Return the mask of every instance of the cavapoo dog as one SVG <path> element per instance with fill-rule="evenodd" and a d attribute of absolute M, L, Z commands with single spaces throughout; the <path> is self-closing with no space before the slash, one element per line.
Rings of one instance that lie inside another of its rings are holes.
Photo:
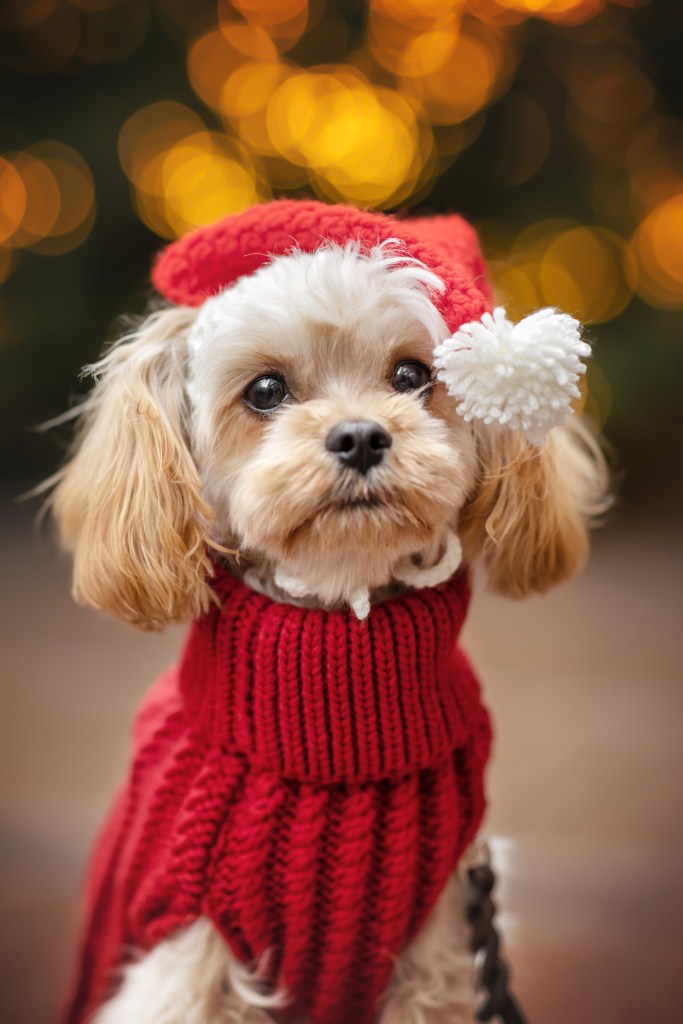
<path fill-rule="evenodd" d="M 90 368 L 97 384 L 78 410 L 77 440 L 50 499 L 64 545 L 73 553 L 75 598 L 146 630 L 193 620 L 181 659 L 149 692 L 136 719 L 130 773 L 100 834 L 89 869 L 80 957 L 65 1018 L 71 1024 L 218 1024 L 284 1021 L 300 1024 L 451 1024 L 473 1020 L 479 1000 L 472 974 L 472 907 L 467 911 L 467 867 L 483 811 L 490 728 L 478 683 L 457 643 L 469 599 L 467 567 L 480 559 L 494 589 L 515 597 L 546 589 L 573 574 L 586 557 L 588 522 L 604 505 L 607 479 L 597 445 L 569 413 L 587 349 L 570 317 L 544 310 L 513 327 L 492 302 L 474 231 L 457 216 L 406 221 L 318 203 L 281 200 L 245 211 L 172 244 L 156 262 L 152 280 L 166 302 Z M 507 1004 L 499 977 L 498 1008 L 478 1009 L 484 1020 Z M 480 878 L 484 903 L 491 882 Z"/>

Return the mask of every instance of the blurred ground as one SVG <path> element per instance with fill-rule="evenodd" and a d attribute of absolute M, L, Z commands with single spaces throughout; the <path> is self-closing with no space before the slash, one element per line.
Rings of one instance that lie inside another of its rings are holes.
<path fill-rule="evenodd" d="M 681 810 L 683 680 L 682 593 L 683 539 L 671 525 L 629 527 L 617 520 L 597 539 L 591 565 L 579 579 L 546 598 L 517 605 L 477 593 L 465 640 L 481 673 L 499 734 L 491 777 L 489 830 L 494 834 L 506 946 L 513 967 L 515 988 L 533 1024 L 655 1024 L 680 1018 L 683 995 L 683 817 Z M 53 1021 L 71 955 L 81 870 L 88 843 L 126 762 L 128 721 L 142 691 L 176 653 L 181 633 L 145 637 L 73 606 L 68 593 L 68 566 L 32 525 L 33 508 L 10 508 L 1 523 L 2 709 L 0 747 L 1 962 L 0 987 L 3 1024 L 40 1024 Z"/>

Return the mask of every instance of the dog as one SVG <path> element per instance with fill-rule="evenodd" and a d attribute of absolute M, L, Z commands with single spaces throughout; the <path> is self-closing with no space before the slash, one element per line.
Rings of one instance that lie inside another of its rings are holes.
<path fill-rule="evenodd" d="M 377 658 L 386 623 L 395 641 L 382 672 L 419 657 L 416 676 L 424 681 L 443 635 L 448 659 L 468 600 L 464 567 L 480 562 L 494 590 L 518 599 L 569 578 L 586 560 L 588 527 L 606 505 L 607 471 L 597 443 L 575 416 L 536 445 L 500 423 L 465 418 L 435 371 L 435 349 L 453 330 L 443 295 L 480 302 L 474 320 L 491 302 L 471 230 L 457 218 L 445 218 L 458 244 L 447 252 L 464 276 L 454 283 L 409 235 L 410 224 L 320 204 L 281 201 L 229 220 L 228 235 L 241 217 L 261 226 L 275 208 L 282 239 L 254 257 L 241 238 L 246 270 L 218 289 L 209 272 L 222 235 L 199 233 L 200 244 L 175 243 L 187 264 L 181 276 L 163 255 L 155 273 L 173 300 L 195 271 L 197 296 L 156 309 L 89 370 L 97 384 L 78 410 L 77 439 L 50 499 L 63 544 L 73 554 L 75 599 L 146 630 L 195 619 L 179 676 L 165 677 L 138 717 L 139 751 L 127 792 L 99 839 L 80 964 L 66 1019 L 72 1024 L 226 1024 L 230 1022 L 440 1024 L 472 1021 L 480 999 L 474 980 L 466 871 L 484 806 L 478 780 L 488 753 L 488 720 L 468 666 L 457 662 L 473 724 L 470 762 L 459 750 L 457 784 L 467 781 L 467 799 L 457 796 L 461 819 L 439 867 L 440 846 L 417 862 L 418 824 L 396 831 L 405 867 L 385 871 L 373 842 L 391 859 L 394 821 L 381 802 L 409 800 L 390 785 L 435 786 L 431 767 L 398 720 L 395 701 L 362 711 L 384 737 L 395 717 L 406 738 L 404 753 L 383 752 L 393 772 L 378 767 L 377 737 L 359 739 L 344 703 L 346 691 L 364 701 L 345 665 L 329 707 L 312 711 L 318 678 L 334 677 L 333 625 L 355 658 Z M 255 706 L 261 699 L 260 667 L 285 658 L 282 635 L 296 621 L 291 658 L 323 658 L 323 668 L 298 671 L 296 717 L 281 692 L 270 697 L 279 735 L 266 743 Z M 234 738 L 203 746 L 201 757 L 167 725 L 184 717 L 223 722 L 215 702 L 234 700 Z M 399 907 L 412 870 L 420 875 L 400 928 L 391 917 L 395 946 L 367 938 L 383 908 L 377 886 Z M 306 814 L 308 842 L 334 862 L 324 876 L 304 873 L 308 847 L 284 838 Z M 318 232 L 316 245 L 300 245 L 300 220 L 332 211 L 349 226 Z M 281 817 L 289 823 L 261 852 L 251 832 L 236 840 L 244 818 L 266 831 Z M 154 836 L 174 815 L 184 820 L 182 838 L 156 840 Z M 117 921 L 129 913 L 148 928 L 141 943 Z M 200 795 L 176 796 L 192 773 L 208 781 Z M 317 923 L 298 962 L 292 950 L 316 913 Z M 346 801 L 337 816 L 323 819 L 316 808 L 337 798 Z M 141 825 L 134 809 L 154 787 L 147 776 L 156 778 L 148 816 Z M 92 965 L 105 936 L 111 953 L 96 979 Z M 443 603 L 430 619 L 432 594 L 461 617 L 448 628 Z M 281 630 L 264 634 L 247 607 Z M 440 803 L 425 835 L 450 816 Z M 257 696 L 242 681 L 242 660 L 248 662 Z M 226 658 L 233 674 L 225 685 L 205 682 L 223 675 Z M 310 739 L 302 754 L 293 746 L 302 729 Z M 419 653 L 403 652 L 404 634 L 414 638 Z M 290 882 L 294 862 L 310 884 Z M 243 794 L 228 805 L 219 804 L 227 791 Z M 441 733 L 432 732 L 429 747 L 438 750 Z M 296 928 L 286 915 L 296 900 Z M 423 686 L 414 704 L 432 699 Z M 426 875 L 434 858 L 434 886 Z"/>

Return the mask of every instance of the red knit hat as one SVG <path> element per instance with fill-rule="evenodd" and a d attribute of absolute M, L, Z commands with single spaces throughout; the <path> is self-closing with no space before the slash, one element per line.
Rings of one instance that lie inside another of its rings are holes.
<path fill-rule="evenodd" d="M 195 231 L 168 246 L 158 257 L 152 273 L 153 284 L 162 295 L 173 303 L 197 306 L 242 276 L 253 272 L 275 254 L 284 254 L 295 248 L 311 253 L 327 240 L 342 244 L 354 239 L 369 247 L 390 239 L 399 239 L 408 254 L 420 260 L 444 282 L 447 290 L 433 301 L 452 332 L 468 321 L 477 320 L 493 305 L 485 265 L 474 229 L 461 216 L 449 215 L 400 221 L 387 215 L 358 210 L 352 206 L 328 205 L 317 201 L 277 200 L 250 208 Z"/>
<path fill-rule="evenodd" d="M 457 402 L 457 410 L 466 420 L 477 419 L 517 429 L 533 444 L 542 444 L 550 428 L 561 425 L 571 413 L 580 394 L 578 384 L 590 352 L 577 319 L 553 309 L 538 310 L 515 325 L 508 320 L 502 307 L 492 311 L 492 295 L 475 230 L 457 214 L 401 221 L 386 215 L 312 201 L 278 200 L 249 209 L 198 230 L 167 247 L 158 257 L 151 279 L 160 293 L 172 302 L 196 307 L 241 276 L 252 273 L 274 256 L 296 249 L 311 253 L 327 241 L 343 244 L 354 240 L 369 248 L 391 239 L 398 240 L 408 256 L 418 259 L 445 284 L 444 292 L 431 298 L 453 336 L 442 339 L 434 354 L 437 376 Z"/>

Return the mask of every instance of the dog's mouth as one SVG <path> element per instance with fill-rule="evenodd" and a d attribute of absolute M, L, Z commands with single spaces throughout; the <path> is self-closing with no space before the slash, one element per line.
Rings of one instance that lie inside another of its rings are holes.
<path fill-rule="evenodd" d="M 377 509 L 383 506 L 384 502 L 376 496 L 371 495 L 362 497 L 346 499 L 333 503 L 332 508 L 339 511 L 345 511 L 357 509 L 364 510 L 373 509 Z"/>
<path fill-rule="evenodd" d="M 359 495 L 343 497 L 328 495 L 326 499 L 320 503 L 315 512 L 300 523 L 288 534 L 289 545 L 300 537 L 303 533 L 317 523 L 319 528 L 323 523 L 331 524 L 334 520 L 338 522 L 337 516 L 356 513 L 365 514 L 381 511 L 386 512 L 390 506 L 387 505 L 386 501 L 374 494 Z"/>
<path fill-rule="evenodd" d="M 301 540 L 311 532 L 318 536 L 346 536 L 350 529 L 361 543 L 361 537 L 378 536 L 378 530 L 385 538 L 399 530 L 404 536 L 409 532 L 415 536 L 416 546 L 433 532 L 433 525 L 416 509 L 403 499 L 403 495 L 394 490 L 381 496 L 376 493 L 354 494 L 327 494 L 326 500 L 320 501 L 315 511 L 300 522 L 287 535 L 283 550 L 286 555 L 290 554 Z M 372 530 L 372 534 L 366 534 L 366 529 Z"/>

